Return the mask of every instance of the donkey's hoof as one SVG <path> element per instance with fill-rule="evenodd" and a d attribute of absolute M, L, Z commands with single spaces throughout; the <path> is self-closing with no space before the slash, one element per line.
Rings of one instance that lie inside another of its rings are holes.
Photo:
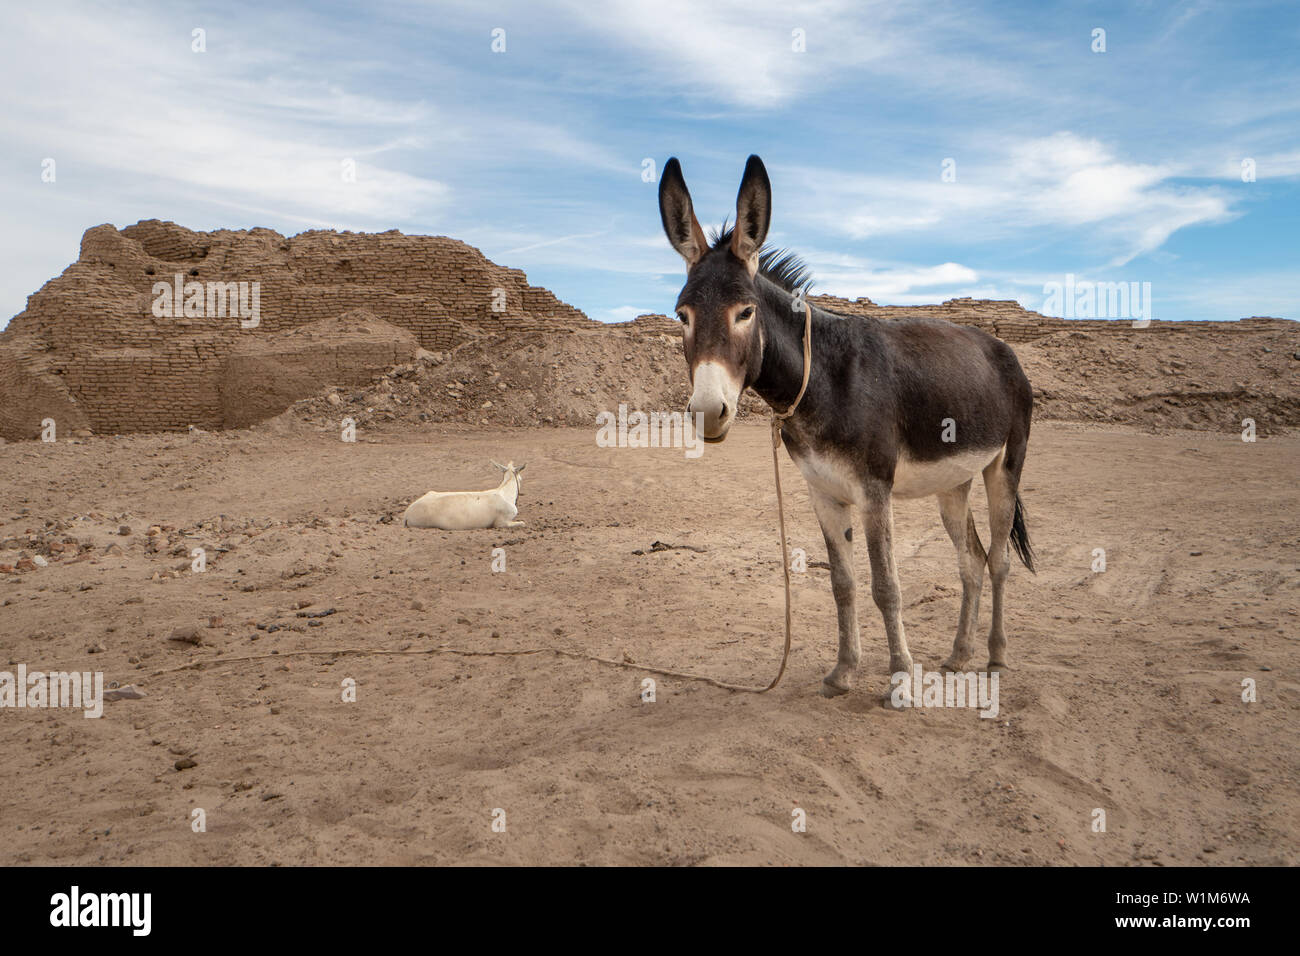
<path fill-rule="evenodd" d="M 820 690 L 821 696 L 828 698 L 833 698 L 844 695 L 851 690 L 851 686 L 843 686 L 838 683 L 832 682 L 831 677 L 829 676 L 823 679 Z"/>
<path fill-rule="evenodd" d="M 1012 667 L 1004 660 L 990 660 L 986 668 L 987 673 L 992 673 L 1012 670 Z"/>
<path fill-rule="evenodd" d="M 970 659 L 969 656 L 959 658 L 951 656 L 939 665 L 942 672 L 963 673 L 967 671 Z"/>

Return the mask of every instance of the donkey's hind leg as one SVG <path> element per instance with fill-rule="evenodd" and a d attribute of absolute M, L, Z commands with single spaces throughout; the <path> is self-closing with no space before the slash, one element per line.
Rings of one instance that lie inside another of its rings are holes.
<path fill-rule="evenodd" d="M 987 557 L 979 538 L 969 505 L 970 479 L 960 486 L 937 495 L 943 523 L 957 551 L 962 589 L 962 599 L 955 639 L 951 655 L 941 666 L 945 670 L 960 672 L 965 670 L 974 651 L 974 637 L 977 624 L 984 569 Z"/>
<path fill-rule="evenodd" d="M 1009 540 L 1014 518 L 1017 489 L 1015 480 L 1005 467 L 1003 451 L 983 471 L 989 510 L 990 541 L 987 558 L 992 590 L 992 623 L 988 638 L 989 656 L 988 671 L 1009 669 L 1006 651 L 1007 642 L 1004 630 L 1004 587 L 1010 568 Z"/>
<path fill-rule="evenodd" d="M 851 506 L 810 488 L 810 496 L 825 539 L 831 571 L 831 584 L 837 610 L 839 638 L 839 648 L 835 668 L 823 679 L 822 696 L 832 697 L 846 693 L 853 685 L 860 656 L 860 639 L 855 603 L 855 585 L 851 517 Z"/>

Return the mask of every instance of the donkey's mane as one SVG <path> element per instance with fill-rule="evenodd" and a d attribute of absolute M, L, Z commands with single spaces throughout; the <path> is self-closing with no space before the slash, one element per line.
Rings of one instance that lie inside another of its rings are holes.
<path fill-rule="evenodd" d="M 759 273 L 788 292 L 793 293 L 811 286 L 813 279 L 810 267 L 794 252 L 785 248 L 774 248 L 765 244 L 759 251 Z M 713 249 L 730 244 L 735 227 L 725 221 L 721 227 L 711 230 L 709 237 Z"/>

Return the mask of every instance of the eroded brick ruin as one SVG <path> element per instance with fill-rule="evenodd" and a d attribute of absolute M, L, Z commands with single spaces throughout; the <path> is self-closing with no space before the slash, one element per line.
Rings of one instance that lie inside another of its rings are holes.
<path fill-rule="evenodd" d="M 288 239 L 271 230 L 197 232 L 152 219 L 120 230 L 105 224 L 86 231 L 78 260 L 36 292 L 0 337 L 0 436 L 11 439 L 36 437 L 43 419 L 54 418 L 60 433 L 88 430 L 97 433 L 242 426 L 268 417 L 323 386 L 364 384 L 394 365 L 411 360 L 417 349 L 446 350 L 481 332 L 523 332 L 598 325 L 544 289 L 530 286 L 523 272 L 494 264 L 471 246 L 443 237 L 310 231 Z M 259 282 L 260 323 L 247 329 L 235 315 L 158 316 L 153 312 L 155 282 L 173 283 L 175 274 L 196 283 Z"/>

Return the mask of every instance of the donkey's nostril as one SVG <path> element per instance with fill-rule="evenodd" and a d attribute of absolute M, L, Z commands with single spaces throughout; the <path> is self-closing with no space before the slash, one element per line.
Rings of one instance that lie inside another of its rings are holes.
<path fill-rule="evenodd" d="M 725 420 L 728 416 L 728 405 L 724 402 L 721 406 L 720 418 Z"/>

